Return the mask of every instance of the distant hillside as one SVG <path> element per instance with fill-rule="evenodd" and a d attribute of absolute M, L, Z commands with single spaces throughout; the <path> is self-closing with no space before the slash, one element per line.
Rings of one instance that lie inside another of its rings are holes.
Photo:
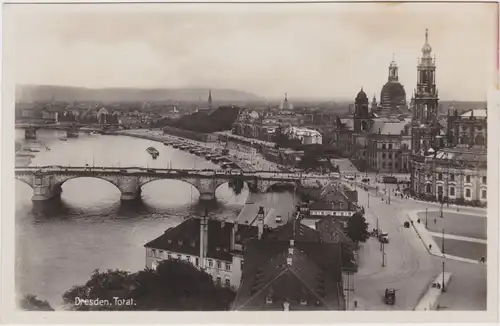
<path fill-rule="evenodd" d="M 16 102 L 24 102 L 47 101 L 55 100 L 61 102 L 86 101 L 115 102 L 180 101 L 196 101 L 200 100 L 205 101 L 208 99 L 208 89 L 196 88 L 164 89 L 113 88 L 94 89 L 78 87 L 55 86 L 43 85 L 18 85 L 16 88 Z M 225 89 L 212 89 L 212 97 L 215 104 L 218 101 L 230 102 L 233 101 L 259 101 L 263 99 L 251 93 L 237 90 Z"/>

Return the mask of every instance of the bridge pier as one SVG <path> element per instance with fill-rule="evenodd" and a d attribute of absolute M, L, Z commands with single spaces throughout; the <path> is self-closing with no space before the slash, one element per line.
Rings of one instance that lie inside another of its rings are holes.
<path fill-rule="evenodd" d="M 138 199 L 141 195 L 141 190 L 139 182 L 138 177 L 132 176 L 126 176 L 118 178 L 118 187 L 121 193 L 120 201 L 129 201 Z"/>
<path fill-rule="evenodd" d="M 31 200 L 37 202 L 44 201 L 52 199 L 60 196 L 62 192 L 62 187 L 59 185 L 35 185 L 33 188 L 33 194 Z"/>
<path fill-rule="evenodd" d="M 199 201 L 214 201 L 216 199 L 215 192 L 211 193 L 200 193 L 199 197 Z"/>
<path fill-rule="evenodd" d="M 139 199 L 141 196 L 141 188 L 139 188 L 139 189 L 134 192 L 135 191 L 122 191 L 121 193 L 120 200 L 123 201 L 131 201 Z"/>

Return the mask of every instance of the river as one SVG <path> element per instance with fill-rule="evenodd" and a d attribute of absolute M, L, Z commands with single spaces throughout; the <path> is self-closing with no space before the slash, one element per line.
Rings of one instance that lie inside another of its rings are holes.
<path fill-rule="evenodd" d="M 198 202 L 198 191 L 189 184 L 174 180 L 160 180 L 146 184 L 142 189 L 142 201 L 133 205 L 120 203 L 120 192 L 115 186 L 103 180 L 90 178 L 76 178 L 65 182 L 60 200 L 36 208 L 31 201 L 32 189 L 24 183 L 16 180 L 16 288 L 19 295 L 33 294 L 44 300 L 48 300 L 55 309 L 62 308 L 62 296 L 65 291 L 88 280 L 93 270 L 120 269 L 134 272 L 145 267 L 145 243 L 160 235 L 168 228 L 179 224 L 185 217 L 204 214 L 204 206 Z M 98 166 L 134 166 L 164 168 L 219 168 L 219 166 L 194 155 L 148 140 L 123 136 L 80 134 L 80 137 L 61 141 L 61 131 L 37 130 L 39 141 L 30 144 L 24 140 L 24 131 L 16 129 L 16 141 L 22 142 L 24 146 L 40 149 L 29 165 L 61 165 L 82 166 L 86 164 Z M 211 204 L 209 214 L 211 218 L 235 219 L 245 203 L 248 193 L 246 186 L 237 196 L 226 183 L 218 188 L 216 193 L 217 201 Z M 289 191 L 259 197 L 259 204 L 268 208 L 273 208 L 285 218 L 293 210 L 295 197 Z M 156 161 L 144 150 L 151 145 L 159 150 L 160 156 Z"/>

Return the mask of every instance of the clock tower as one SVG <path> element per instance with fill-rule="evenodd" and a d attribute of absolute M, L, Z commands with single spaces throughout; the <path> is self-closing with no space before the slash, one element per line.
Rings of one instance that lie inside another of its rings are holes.
<path fill-rule="evenodd" d="M 435 58 L 432 58 L 431 53 L 432 49 L 428 42 L 428 31 L 426 28 L 425 37 L 425 43 L 422 49 L 422 56 L 419 61 L 417 68 L 417 85 L 413 99 L 412 112 L 412 155 L 426 155 L 430 149 L 435 150 L 443 146 L 443 141 L 440 137 L 440 126 L 438 122 L 438 91 L 436 86 L 435 71 L 436 71 Z"/>

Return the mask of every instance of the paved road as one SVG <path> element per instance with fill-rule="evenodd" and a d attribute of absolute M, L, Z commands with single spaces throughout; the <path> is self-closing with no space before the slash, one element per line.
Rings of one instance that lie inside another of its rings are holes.
<path fill-rule="evenodd" d="M 433 264 L 432 257 L 428 255 L 420 240 L 413 230 L 404 228 L 403 223 L 406 219 L 404 210 L 398 205 L 388 205 L 373 193 L 370 196 L 370 208 L 367 207 L 368 193 L 362 190 L 358 194 L 359 202 L 366 207 L 366 216 L 370 229 L 376 227 L 378 218 L 378 227 L 389 234 L 390 243 L 385 245 L 385 256 L 384 260 L 385 266 L 382 266 L 382 253 L 380 243 L 375 239 L 370 239 L 362 247 L 359 253 L 360 265 L 359 272 L 354 276 L 355 288 L 355 296 L 363 310 L 410 310 L 414 308 L 425 291 L 429 283 L 438 273 L 438 268 Z M 395 288 L 397 292 L 397 300 L 394 306 L 386 306 L 382 300 L 386 288 Z"/>
<path fill-rule="evenodd" d="M 345 158 L 340 158 L 342 159 L 332 159 L 332 163 L 333 163 L 338 166 L 341 173 L 360 173 L 357 168 L 353 165 L 349 159 Z"/>
<path fill-rule="evenodd" d="M 407 229 L 403 228 L 403 222 L 407 220 L 406 212 L 415 209 L 425 210 L 426 204 L 411 200 L 393 198 L 390 205 L 372 190 L 370 194 L 370 204 L 368 209 L 368 192 L 360 190 L 358 195 L 360 204 L 366 207 L 366 216 L 371 228 L 376 227 L 376 220 L 379 219 L 379 228 L 389 233 L 390 243 L 385 246 L 386 258 L 386 267 L 381 267 L 382 255 L 378 241 L 370 238 L 360 251 L 360 269 L 358 274 L 354 276 L 355 286 L 355 296 L 359 303 L 361 309 L 372 310 L 382 309 L 386 310 L 413 309 L 431 281 L 442 269 L 442 259 L 429 254 L 413 229 Z M 437 302 L 441 305 L 454 310 L 465 309 L 469 310 L 486 309 L 486 267 L 482 265 L 462 263 L 445 259 L 445 267 L 447 272 L 452 272 L 453 276 L 448 290 L 453 296 L 447 293 Z M 382 301 L 383 294 L 386 287 L 393 287 L 397 289 L 397 304 L 393 306 L 385 306 Z"/>

